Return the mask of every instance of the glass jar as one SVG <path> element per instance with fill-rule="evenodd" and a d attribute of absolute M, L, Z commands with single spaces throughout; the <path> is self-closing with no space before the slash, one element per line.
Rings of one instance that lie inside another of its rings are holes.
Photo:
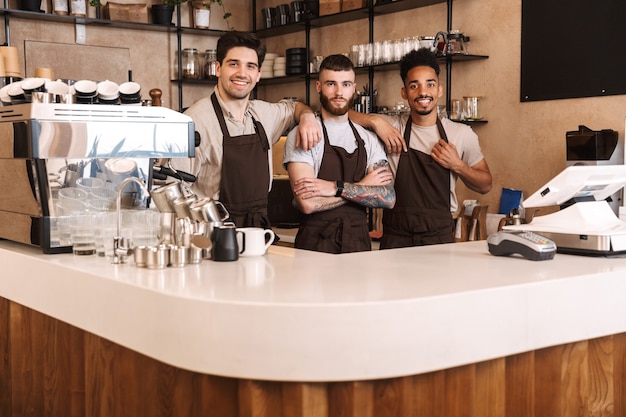
<path fill-rule="evenodd" d="M 194 28 L 208 29 L 210 20 L 210 10 L 203 2 L 198 1 L 192 3 L 194 20 Z"/>
<path fill-rule="evenodd" d="M 87 12 L 87 5 L 86 0 L 71 0 L 70 5 L 70 13 L 72 16 L 85 17 Z"/>
<path fill-rule="evenodd" d="M 200 60 L 197 48 L 187 48 L 182 51 L 182 77 L 189 79 L 201 79 L 201 69 Z"/>
<path fill-rule="evenodd" d="M 479 120 L 483 118 L 479 104 L 482 97 L 474 96 L 463 96 L 464 102 L 464 107 L 463 111 L 466 120 Z"/>
<path fill-rule="evenodd" d="M 54 14 L 63 15 L 68 15 L 69 13 L 69 9 L 68 0 L 53 0 L 53 12 Z"/>
<path fill-rule="evenodd" d="M 216 54 L 216 50 L 211 49 L 205 51 L 204 75 L 204 78 L 211 80 L 217 80 L 216 69 L 216 65 L 217 59 Z"/>

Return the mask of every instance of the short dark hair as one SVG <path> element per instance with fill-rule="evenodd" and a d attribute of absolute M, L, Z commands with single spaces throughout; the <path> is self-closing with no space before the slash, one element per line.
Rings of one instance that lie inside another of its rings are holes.
<path fill-rule="evenodd" d="M 236 31 L 228 31 L 218 39 L 217 46 L 217 52 L 216 56 L 217 60 L 221 65 L 229 50 L 235 47 L 246 47 L 255 50 L 258 58 L 259 69 L 263 63 L 266 53 L 266 46 L 261 41 L 255 33 Z"/>
<path fill-rule="evenodd" d="M 333 54 L 335 55 L 330 55 L 325 58 L 320 65 L 319 72 L 323 70 L 340 71 L 354 71 L 354 66 L 352 62 L 349 58 L 344 55 L 340 54 Z"/>
<path fill-rule="evenodd" d="M 420 49 L 411 51 L 402 57 L 400 64 L 400 75 L 403 82 L 405 81 L 408 73 L 412 68 L 420 66 L 425 66 L 433 68 L 438 78 L 441 70 L 440 69 L 436 54 L 432 52 L 427 48 L 420 48 Z"/>

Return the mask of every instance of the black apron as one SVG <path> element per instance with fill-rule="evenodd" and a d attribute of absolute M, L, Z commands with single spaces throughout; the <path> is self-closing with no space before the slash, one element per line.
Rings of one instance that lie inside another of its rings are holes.
<path fill-rule="evenodd" d="M 366 207 L 348 201 L 346 204 L 330 210 L 318 212 L 303 216 L 295 241 L 296 248 L 336 254 L 371 250 L 371 243 Z M 364 142 L 356 130 L 353 124 L 349 121 L 357 143 L 357 147 L 351 155 L 343 148 L 330 145 L 326 129 L 322 119 L 322 128 L 324 136 L 324 152 L 318 178 L 331 181 L 341 180 L 352 183 L 358 182 L 365 176 L 367 167 L 367 157 Z"/>
<path fill-rule="evenodd" d="M 410 116 L 404 132 L 404 138 L 408 151 L 400 155 L 394 186 L 396 193 L 396 202 L 393 209 L 384 209 L 383 214 L 383 233 L 380 248 L 384 249 L 427 245 L 454 242 L 454 221 L 450 212 L 450 171 L 434 161 L 431 156 L 422 152 L 409 148 L 412 123 Z M 447 136 L 439 119 L 437 119 L 437 127 L 442 140 L 448 142 Z"/>
<path fill-rule="evenodd" d="M 271 228 L 267 210 L 268 202 L 268 191 L 270 183 L 268 153 L 270 146 L 263 126 L 253 118 L 255 133 L 231 137 L 222 111 L 214 92 L 211 97 L 212 103 L 223 134 L 223 155 L 221 172 L 220 195 L 220 201 L 226 208 L 230 215 L 230 220 L 234 222 L 237 227 L 260 227 L 266 229 Z"/>

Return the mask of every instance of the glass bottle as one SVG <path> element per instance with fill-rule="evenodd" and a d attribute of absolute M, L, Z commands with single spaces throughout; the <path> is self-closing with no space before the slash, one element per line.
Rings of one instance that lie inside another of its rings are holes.
<path fill-rule="evenodd" d="M 217 80 L 216 69 L 216 65 L 217 59 L 216 54 L 216 50 L 211 49 L 205 51 L 204 77 L 204 78 L 212 80 Z"/>
<path fill-rule="evenodd" d="M 197 79 L 201 78 L 201 69 L 200 60 L 197 48 L 187 48 L 182 51 L 182 74 L 183 78 L 192 79 Z"/>

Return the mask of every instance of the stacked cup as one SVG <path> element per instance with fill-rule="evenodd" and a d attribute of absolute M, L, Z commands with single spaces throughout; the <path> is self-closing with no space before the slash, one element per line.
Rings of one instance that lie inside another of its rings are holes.
<path fill-rule="evenodd" d="M 299 75 L 306 74 L 308 65 L 307 50 L 306 48 L 290 48 L 286 50 L 286 75 Z"/>
<path fill-rule="evenodd" d="M 270 78 L 274 77 L 273 67 L 274 65 L 274 61 L 277 56 L 277 54 L 273 53 L 266 53 L 265 58 L 261 68 L 262 72 L 261 73 L 261 78 Z"/>
<path fill-rule="evenodd" d="M 273 72 L 274 77 L 282 77 L 286 76 L 286 58 L 283 56 L 279 56 L 274 59 Z"/>
<path fill-rule="evenodd" d="M 47 103 L 51 101 L 48 94 L 45 89 L 45 82 L 47 81 L 43 78 L 27 78 L 22 82 L 21 87 L 23 91 L 26 102 L 30 102 Z"/>
<path fill-rule="evenodd" d="M 126 82 L 119 85 L 119 95 L 121 104 L 132 105 L 141 105 L 141 87 L 139 83 L 133 82 Z"/>
<path fill-rule="evenodd" d="M 97 88 L 98 100 L 99 104 L 118 104 L 119 92 L 119 87 L 117 83 L 107 80 L 98 83 Z"/>
<path fill-rule="evenodd" d="M 98 86 L 96 82 L 89 80 L 78 80 L 73 86 L 75 93 L 76 98 L 76 102 L 80 104 L 93 104 L 97 102 L 97 90 Z"/>

